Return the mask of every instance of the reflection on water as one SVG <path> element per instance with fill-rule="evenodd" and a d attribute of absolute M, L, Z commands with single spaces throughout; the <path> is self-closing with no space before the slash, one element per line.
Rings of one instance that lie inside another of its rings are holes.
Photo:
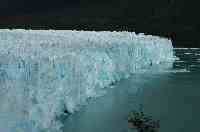
<path fill-rule="evenodd" d="M 128 130 L 127 116 L 131 110 L 138 110 L 141 103 L 144 107 L 144 112 L 152 116 L 156 119 L 160 121 L 160 128 L 159 132 L 196 132 L 200 130 L 199 122 L 200 114 L 200 107 L 199 103 L 200 97 L 200 49 L 175 49 L 175 53 L 179 58 L 173 65 L 173 69 L 166 69 L 161 72 L 138 73 L 137 75 L 134 75 L 127 79 L 122 80 L 116 84 L 114 89 L 108 89 L 108 93 L 104 96 L 97 99 L 89 101 L 89 104 L 80 111 L 75 114 L 71 115 L 65 120 L 65 124 L 64 131 L 67 132 L 136 132 L 138 131 L 134 130 Z"/>

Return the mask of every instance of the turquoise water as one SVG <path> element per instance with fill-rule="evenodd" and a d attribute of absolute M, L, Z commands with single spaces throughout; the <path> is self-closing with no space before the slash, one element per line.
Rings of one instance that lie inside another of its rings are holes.
<path fill-rule="evenodd" d="M 199 103 L 200 97 L 200 49 L 174 49 L 176 55 L 180 59 L 175 61 L 173 65 L 173 69 L 169 69 L 164 72 L 158 72 L 140 73 L 131 76 L 130 78 L 122 80 L 114 85 L 113 88 L 109 89 L 106 95 L 97 99 L 90 100 L 88 105 L 83 108 L 78 112 L 67 117 L 64 122 L 65 126 L 64 128 L 64 132 L 137 132 L 137 130 L 129 130 L 127 120 L 128 113 L 132 110 L 138 110 L 140 105 L 142 105 L 145 113 L 148 115 L 153 117 L 153 119 L 160 120 L 160 127 L 159 132 L 198 132 L 200 129 L 199 121 L 200 123 L 200 107 Z"/>

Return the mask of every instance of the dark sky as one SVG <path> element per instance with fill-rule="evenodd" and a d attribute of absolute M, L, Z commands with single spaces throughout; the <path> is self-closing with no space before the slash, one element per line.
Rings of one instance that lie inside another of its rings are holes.
<path fill-rule="evenodd" d="M 1 0 L 0 3 L 0 14 L 3 15 L 9 15 L 18 14 L 29 13 L 42 12 L 46 10 L 51 10 L 60 8 L 67 7 L 79 6 L 80 1 L 78 0 Z"/>
<path fill-rule="evenodd" d="M 41 12 L 47 10 L 52 10 L 62 8 L 72 7 L 76 7 L 76 8 L 83 5 L 89 5 L 93 4 L 100 5 L 108 5 L 111 7 L 117 5 L 121 8 L 126 8 L 130 10 L 130 9 L 137 8 L 142 11 L 142 8 L 151 8 L 165 8 L 167 7 L 169 3 L 173 3 L 174 8 L 187 8 L 188 11 L 196 9 L 198 4 L 197 3 L 192 1 L 193 0 L 1 0 L 0 3 L 0 14 L 4 15 L 5 14 L 27 13 L 37 12 Z"/>

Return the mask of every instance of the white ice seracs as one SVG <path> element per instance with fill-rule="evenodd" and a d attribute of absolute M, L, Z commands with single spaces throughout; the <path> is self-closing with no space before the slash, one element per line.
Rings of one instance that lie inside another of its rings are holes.
<path fill-rule="evenodd" d="M 5 132 L 47 132 L 57 132 L 61 130 L 62 124 L 58 118 L 63 114 L 65 109 L 72 113 L 77 110 L 78 110 L 79 106 L 85 104 L 87 98 L 101 96 L 104 92 L 104 88 L 110 84 L 123 78 L 128 77 L 131 73 L 135 73 L 142 69 L 167 61 L 171 61 L 173 57 L 173 49 L 171 41 L 167 39 L 149 35 L 139 34 L 137 35 L 133 32 L 105 32 L 83 31 L 61 31 L 47 30 L 49 31 L 39 30 L 35 31 L 31 30 L 0 30 L 0 116 L 0 131 Z"/>

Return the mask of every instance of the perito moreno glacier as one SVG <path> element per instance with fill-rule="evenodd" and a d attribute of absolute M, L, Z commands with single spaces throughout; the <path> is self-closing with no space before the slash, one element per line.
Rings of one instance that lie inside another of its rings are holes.
<path fill-rule="evenodd" d="M 0 32 L 0 132 L 61 132 L 63 125 L 59 118 L 64 115 L 66 109 L 69 113 L 73 113 L 79 109 L 82 105 L 86 104 L 88 98 L 100 96 L 105 93 L 105 88 L 110 86 L 110 84 L 120 80 L 121 78 L 125 78 L 132 74 L 136 73 L 143 69 L 157 65 L 163 62 L 168 62 L 173 60 L 173 49 L 171 40 L 154 36 L 141 34 L 136 34 L 133 32 L 112 32 L 106 31 L 102 32 L 88 31 L 75 31 L 65 30 L 61 31 L 49 30 L 13 30 L 1 29 Z"/>

